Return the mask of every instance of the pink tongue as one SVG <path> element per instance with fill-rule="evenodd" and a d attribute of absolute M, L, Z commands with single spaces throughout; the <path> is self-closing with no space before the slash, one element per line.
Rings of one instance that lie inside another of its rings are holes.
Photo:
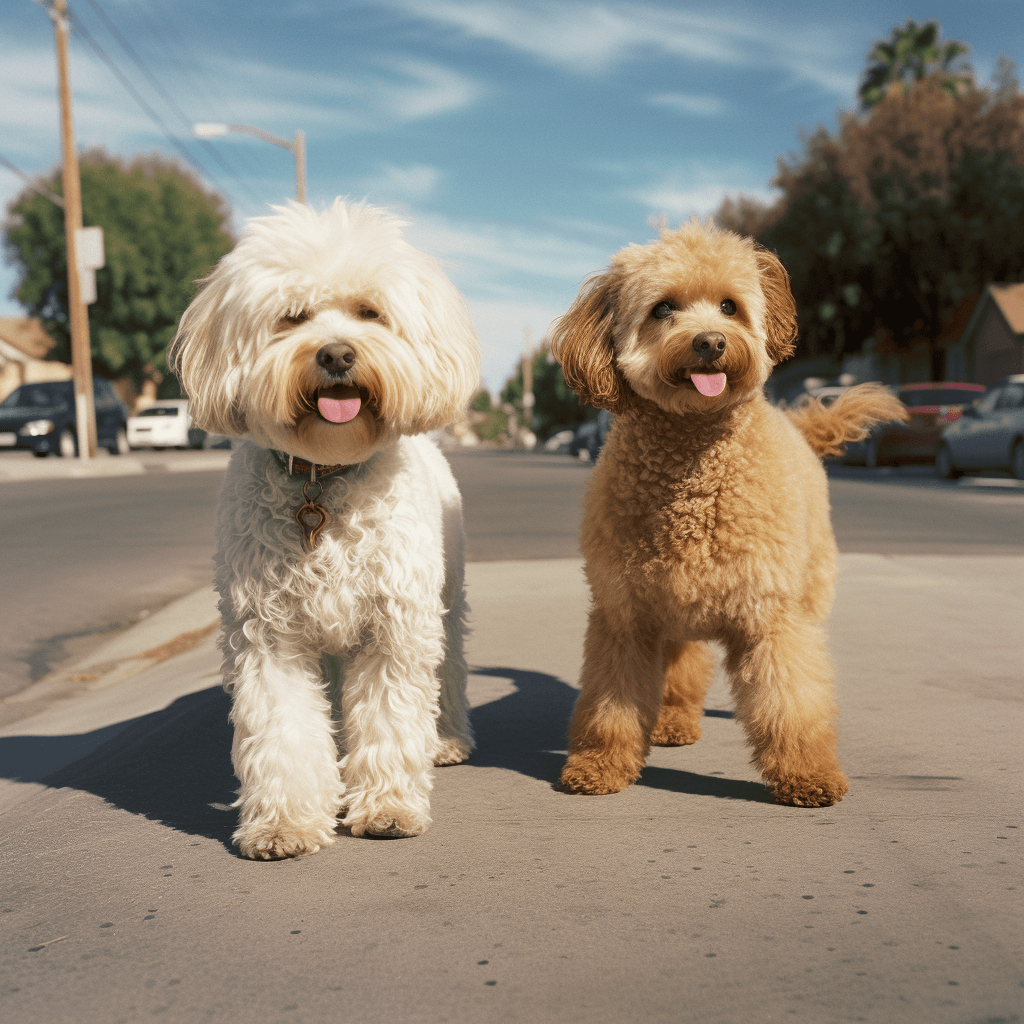
<path fill-rule="evenodd" d="M 698 391 L 703 395 L 707 397 L 715 397 L 721 394 L 724 389 L 726 382 L 726 376 L 724 373 L 710 374 L 701 374 L 693 373 L 691 378 Z"/>
<path fill-rule="evenodd" d="M 345 423 L 355 418 L 361 408 L 361 401 L 359 397 L 341 400 L 320 396 L 318 400 L 318 408 L 321 415 L 327 420 L 334 423 Z"/>

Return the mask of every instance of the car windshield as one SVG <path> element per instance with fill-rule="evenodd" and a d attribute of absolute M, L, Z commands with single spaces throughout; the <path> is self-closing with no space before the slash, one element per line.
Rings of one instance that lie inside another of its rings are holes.
<path fill-rule="evenodd" d="M 146 417 L 167 416 L 177 416 L 179 413 L 179 407 L 153 406 L 141 411 L 138 415 Z"/>
<path fill-rule="evenodd" d="M 1000 394 L 997 404 L 997 408 L 1002 409 L 1014 409 L 1024 407 L 1024 383 L 1010 383 L 1003 386 L 1000 390 Z"/>
<path fill-rule="evenodd" d="M 40 408 L 51 407 L 67 400 L 68 395 L 63 392 L 69 391 L 68 385 L 41 384 L 37 385 L 22 385 L 0 403 L 0 408 Z"/>
<path fill-rule="evenodd" d="M 972 389 L 936 388 L 917 390 L 902 390 L 899 397 L 902 402 L 908 407 L 956 405 L 969 405 L 983 393 Z"/>

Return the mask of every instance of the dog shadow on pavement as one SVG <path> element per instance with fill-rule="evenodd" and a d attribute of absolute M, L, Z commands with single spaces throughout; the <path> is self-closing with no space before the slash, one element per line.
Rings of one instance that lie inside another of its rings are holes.
<path fill-rule="evenodd" d="M 43 782 L 54 788 L 66 787 L 95 794 L 116 807 L 165 824 L 186 833 L 218 840 L 229 848 L 238 813 L 229 807 L 235 798 L 236 782 L 230 760 L 232 728 L 229 722 L 230 697 L 218 686 L 177 698 L 168 708 L 92 733 L 67 736 L 20 736 L 0 738 L 0 777 Z M 75 761 L 79 749 L 91 751 Z"/>
<path fill-rule="evenodd" d="M 189 834 L 220 841 L 229 850 L 238 812 L 231 808 L 237 786 L 230 760 L 232 728 L 229 722 L 230 697 L 218 686 L 178 698 L 165 709 L 91 733 L 66 736 L 17 736 L 0 738 L 0 777 L 93 793 L 114 806 Z M 472 710 L 471 717 L 478 745 L 468 761 L 468 767 L 506 769 L 550 784 L 556 789 L 565 754 L 565 733 L 577 691 L 553 675 L 516 668 L 474 668 L 473 675 L 508 679 L 514 691 Z M 771 803 L 767 789 L 758 783 L 648 765 L 637 784 L 680 793 Z M 730 713 L 712 710 L 706 714 L 721 717 Z"/>
<path fill-rule="evenodd" d="M 503 768 L 546 782 L 559 789 L 558 779 L 565 759 L 567 726 L 578 691 L 556 677 L 545 673 L 501 667 L 471 669 L 473 675 L 511 680 L 515 691 L 471 710 L 471 718 L 477 745 L 468 762 L 470 766 Z M 684 770 L 647 765 L 636 785 L 680 793 L 754 802 L 775 803 L 768 789 L 758 782 L 698 774 Z M 732 712 L 710 709 L 705 711 L 705 717 L 732 718 Z"/>

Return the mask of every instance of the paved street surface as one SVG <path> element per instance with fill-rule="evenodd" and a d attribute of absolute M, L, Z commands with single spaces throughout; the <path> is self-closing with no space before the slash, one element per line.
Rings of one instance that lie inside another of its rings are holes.
<path fill-rule="evenodd" d="M 187 595 L 0 705 L 12 715 L 0 732 L 0 790 L 0 1021 L 194 1021 L 513 1022 L 679 1022 L 846 1021 L 992 1024 L 1022 1019 L 1021 704 L 1024 657 L 1024 492 L 1007 487 L 941 485 L 922 476 L 839 472 L 833 481 L 834 516 L 843 553 L 831 644 L 840 681 L 841 753 L 852 791 L 837 807 L 811 810 L 774 806 L 756 778 L 722 679 L 708 694 L 703 738 L 692 747 L 654 750 L 640 783 L 610 798 L 569 796 L 555 790 L 579 665 L 587 598 L 573 539 L 586 467 L 544 456 L 457 451 L 451 458 L 465 495 L 470 538 L 471 692 L 478 749 L 469 763 L 436 771 L 432 829 L 417 839 L 386 842 L 339 837 L 333 846 L 303 860 L 260 864 L 239 860 L 229 842 L 234 819 L 227 698 L 219 690 L 210 593 Z M 67 481 L 62 492 L 74 502 L 75 489 L 96 481 Z"/>

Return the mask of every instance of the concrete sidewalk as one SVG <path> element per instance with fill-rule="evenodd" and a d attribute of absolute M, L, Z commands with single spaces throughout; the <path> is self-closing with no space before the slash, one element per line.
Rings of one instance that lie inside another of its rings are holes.
<path fill-rule="evenodd" d="M 229 846 L 234 819 L 227 699 L 220 689 L 211 592 L 200 592 L 153 616 L 74 669 L 41 682 L 16 698 L 31 714 L 0 730 L 0 850 L 3 856 L 0 1019 L 30 1022 L 138 1020 L 158 1012 L 172 1021 L 281 1020 L 379 1022 L 759 1022 L 772 1020 L 906 1022 L 1013 1021 L 1021 1011 L 1020 762 L 1024 558 L 843 556 L 831 642 L 840 682 L 842 756 L 852 791 L 837 807 L 811 810 L 775 806 L 753 772 L 724 680 L 717 680 L 707 700 L 703 738 L 693 747 L 653 750 L 641 781 L 621 794 L 593 799 L 555 790 L 578 670 L 588 597 L 578 560 L 469 564 L 473 630 L 468 649 L 478 749 L 468 764 L 436 771 L 432 829 L 414 841 L 376 842 L 346 836 L 311 858 L 277 863 L 243 862 Z"/>

